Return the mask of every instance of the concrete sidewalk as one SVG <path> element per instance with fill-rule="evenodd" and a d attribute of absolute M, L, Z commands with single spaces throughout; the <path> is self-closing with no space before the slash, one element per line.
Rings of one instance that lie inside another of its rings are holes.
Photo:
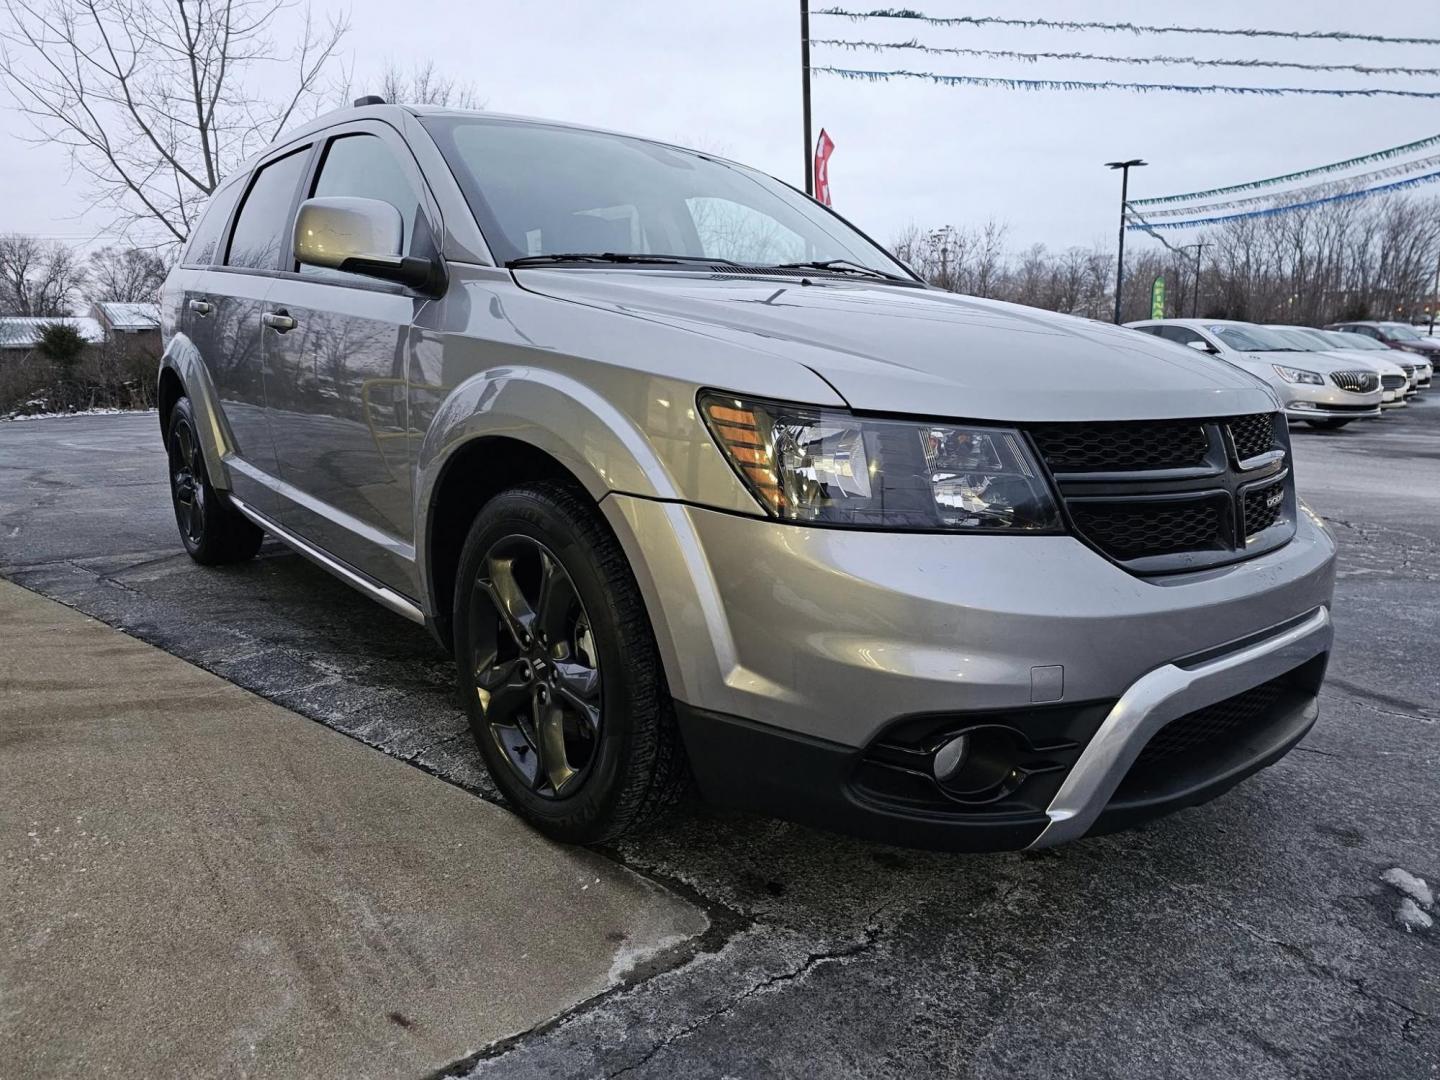
<path fill-rule="evenodd" d="M 634 961 L 683 942 L 707 925 L 700 910 L 601 857 L 547 843 L 504 811 L 51 601 L 0 580 L 0 1071 L 6 1078 L 86 1074 L 138 1076 L 420 1076 L 456 1061 L 499 1038 L 528 1029 L 612 985 Z"/>

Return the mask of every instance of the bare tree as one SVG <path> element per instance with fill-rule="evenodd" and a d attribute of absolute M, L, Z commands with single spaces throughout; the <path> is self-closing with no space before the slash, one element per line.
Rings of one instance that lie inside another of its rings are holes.
<path fill-rule="evenodd" d="M 168 266 L 164 258 L 154 251 L 145 248 L 107 246 L 90 255 L 89 279 L 93 299 L 131 303 L 155 302 L 168 271 Z"/>
<path fill-rule="evenodd" d="M 47 242 L 29 235 L 9 234 L 0 236 L 0 314 L 27 316 L 69 316 L 85 282 L 85 271 L 72 250 L 56 241 Z"/>
<path fill-rule="evenodd" d="M 321 77 L 348 26 L 342 17 L 317 25 L 305 0 L 0 0 L 8 17 L 0 31 L 0 79 L 18 109 L 33 122 L 41 140 L 69 147 L 75 167 L 90 183 L 95 201 L 114 210 L 119 231 L 146 225 L 173 243 L 187 238 L 198 206 L 235 166 L 321 103 Z M 275 35 L 295 43 L 287 50 L 276 47 Z M 278 35 L 287 22 L 299 27 Z"/>
<path fill-rule="evenodd" d="M 471 110 L 483 109 L 486 103 L 473 82 L 462 82 L 438 73 L 432 59 L 423 64 L 415 63 L 406 71 L 393 62 L 387 65 L 379 81 L 379 89 L 375 91 L 389 103 L 420 105 L 431 105 Z"/>

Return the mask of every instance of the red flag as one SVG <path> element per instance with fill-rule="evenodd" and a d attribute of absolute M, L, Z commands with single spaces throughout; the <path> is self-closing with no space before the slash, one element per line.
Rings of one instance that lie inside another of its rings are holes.
<path fill-rule="evenodd" d="M 831 207 L 832 203 L 828 176 L 828 162 L 834 147 L 833 141 L 822 127 L 816 145 L 814 159 L 814 171 L 815 199 L 825 205 Z"/>

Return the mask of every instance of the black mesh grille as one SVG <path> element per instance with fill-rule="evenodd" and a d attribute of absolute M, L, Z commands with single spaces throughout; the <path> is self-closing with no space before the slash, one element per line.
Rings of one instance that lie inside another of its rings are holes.
<path fill-rule="evenodd" d="M 1350 392 L 1363 393 L 1372 392 L 1379 387 L 1378 374 L 1372 371 L 1340 371 L 1330 373 L 1330 380 L 1340 389 Z"/>
<path fill-rule="evenodd" d="M 1133 503 L 1087 505 L 1083 503 L 1071 503 L 1070 510 L 1077 527 L 1093 542 L 1113 557 L 1122 560 L 1187 551 L 1212 549 L 1223 544 L 1220 510 L 1213 500 L 1153 505 Z"/>
<path fill-rule="evenodd" d="M 1274 444 L 1274 422 L 1271 414 L 1253 414 L 1245 416 L 1233 417 L 1228 422 L 1229 427 L 1239 460 L 1243 461 L 1263 454 L 1271 450 Z"/>
<path fill-rule="evenodd" d="M 1386 374 L 1381 376 L 1381 384 L 1384 390 L 1395 390 L 1406 386 L 1408 382 L 1405 376 L 1400 374 Z"/>
<path fill-rule="evenodd" d="M 1140 770 L 1210 746 L 1261 720 L 1274 706 L 1284 691 L 1283 680 L 1274 680 L 1220 702 L 1185 715 L 1171 722 L 1154 735 L 1134 763 L 1133 769 Z"/>
<path fill-rule="evenodd" d="M 1032 426 L 1030 431 L 1047 463 L 1053 472 L 1113 472 L 1170 469 L 1196 467 L 1204 464 L 1209 445 L 1203 421 L 1167 422 L 1053 424 Z"/>
<path fill-rule="evenodd" d="M 1244 520 L 1246 536 L 1250 537 L 1273 525 L 1283 510 L 1284 482 L 1275 483 L 1247 491 L 1244 496 Z"/>

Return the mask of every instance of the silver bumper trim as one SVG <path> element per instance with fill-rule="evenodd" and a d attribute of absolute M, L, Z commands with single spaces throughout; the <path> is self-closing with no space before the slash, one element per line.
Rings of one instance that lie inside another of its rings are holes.
<path fill-rule="evenodd" d="M 1153 734 L 1170 721 L 1282 675 L 1330 648 L 1333 632 L 1328 607 L 1319 607 L 1301 622 L 1233 651 L 1195 665 L 1167 664 L 1143 676 L 1124 693 L 1107 716 L 1047 808 L 1048 824 L 1030 847 L 1047 847 L 1081 837 L 1100 815 L 1134 761 Z"/>

